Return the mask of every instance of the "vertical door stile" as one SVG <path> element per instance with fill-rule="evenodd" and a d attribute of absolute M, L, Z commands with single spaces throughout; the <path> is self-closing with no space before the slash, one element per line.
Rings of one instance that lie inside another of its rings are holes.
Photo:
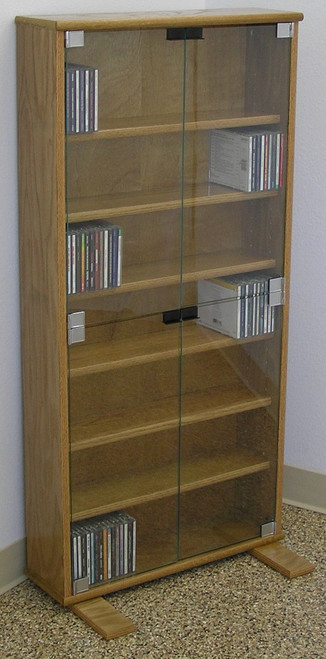
<path fill-rule="evenodd" d="M 183 321 L 181 311 L 183 304 L 183 268 L 184 246 L 184 224 L 185 164 L 186 155 L 185 148 L 185 124 L 186 108 L 187 52 L 187 46 L 186 31 L 184 28 L 183 33 L 183 68 L 182 81 L 183 85 L 182 92 L 182 127 L 181 150 L 181 179 L 180 228 L 180 277 L 179 300 L 180 317 L 179 328 L 179 427 L 178 450 L 178 463 L 177 467 L 178 481 L 177 535 L 177 559 L 180 560 L 180 531 L 181 517 L 180 513 L 181 481 L 182 440 L 182 421 L 183 369 Z"/>
<path fill-rule="evenodd" d="M 280 383 L 279 437 L 277 462 L 278 468 L 276 494 L 276 531 L 281 532 L 283 481 L 284 443 L 285 421 L 286 384 L 287 372 L 288 342 L 289 304 L 290 273 L 291 261 L 291 245 L 292 223 L 294 156 L 295 113 L 296 93 L 297 69 L 298 23 L 294 23 L 290 39 L 290 68 L 289 91 L 288 126 L 287 155 L 286 190 L 285 213 L 284 258 L 284 273 L 286 289 L 286 298 L 287 302 L 283 311 L 282 344 L 280 372 L 281 372 Z"/>
<path fill-rule="evenodd" d="M 67 341 L 67 329 L 66 316 L 68 303 L 66 285 L 66 234 L 67 212 L 67 196 L 66 187 L 67 171 L 66 167 L 67 147 L 65 132 L 65 67 L 66 51 L 64 41 L 64 32 L 58 31 L 56 35 L 57 81 L 57 171 L 58 183 L 57 187 L 58 201 L 58 257 L 59 269 L 58 286 L 60 317 L 60 332 L 59 330 L 61 357 L 60 355 L 61 370 L 60 377 L 61 381 L 60 388 L 62 399 L 61 428 L 62 446 L 62 467 L 63 471 L 62 484 L 63 491 L 62 495 L 65 506 L 63 516 L 64 539 L 63 548 L 64 582 L 64 598 L 69 597 L 71 593 L 71 566 L 70 533 L 71 506 L 70 491 L 70 459 L 69 455 L 70 449 L 69 412 L 69 365 Z"/>

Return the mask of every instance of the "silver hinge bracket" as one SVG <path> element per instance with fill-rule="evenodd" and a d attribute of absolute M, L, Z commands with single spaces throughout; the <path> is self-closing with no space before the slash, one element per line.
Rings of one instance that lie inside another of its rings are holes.
<path fill-rule="evenodd" d="M 275 277 L 269 279 L 268 292 L 268 302 L 269 306 L 280 306 L 285 304 L 285 285 L 286 281 L 284 277 Z"/>
<path fill-rule="evenodd" d="M 294 33 L 294 25 L 293 21 L 288 23 L 278 23 L 277 26 L 277 38 L 292 38 Z"/>
<path fill-rule="evenodd" d="M 89 580 L 88 576 L 83 578 L 77 579 L 73 582 L 73 594 L 76 595 L 79 593 L 87 591 L 89 588 Z"/>
<path fill-rule="evenodd" d="M 261 537 L 265 537 L 273 535 L 276 533 L 276 526 L 275 521 L 271 521 L 261 525 L 260 529 L 260 533 Z"/>
<path fill-rule="evenodd" d="M 79 311 L 68 314 L 67 320 L 68 330 L 68 345 L 71 345 L 75 343 L 83 342 L 85 339 L 85 311 Z"/>
<path fill-rule="evenodd" d="M 68 48 L 79 47 L 83 47 L 84 45 L 84 32 L 83 30 L 79 31 L 75 30 L 77 31 L 66 31 L 65 34 L 65 47 Z"/>

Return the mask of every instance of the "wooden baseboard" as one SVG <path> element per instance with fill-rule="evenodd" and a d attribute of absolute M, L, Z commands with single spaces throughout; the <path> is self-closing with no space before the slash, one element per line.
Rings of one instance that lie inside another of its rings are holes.
<path fill-rule="evenodd" d="M 288 504 L 319 512 L 326 513 L 326 474 L 309 471 L 288 465 L 284 465 L 283 480 L 283 501 Z"/>
<path fill-rule="evenodd" d="M 25 573 L 26 557 L 26 544 L 25 537 L 0 552 L 0 594 L 1 594 L 14 587 L 26 579 Z"/>

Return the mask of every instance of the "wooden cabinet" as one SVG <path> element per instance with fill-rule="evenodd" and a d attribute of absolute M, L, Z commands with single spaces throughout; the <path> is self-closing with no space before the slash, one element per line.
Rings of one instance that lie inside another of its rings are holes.
<path fill-rule="evenodd" d="M 243 551 L 258 549 L 282 538 L 281 519 L 282 465 L 293 156 L 296 53 L 299 12 L 213 11 L 204 12 L 30 17 L 17 17 L 21 279 L 28 575 L 61 603 L 81 609 L 91 598 Z"/>

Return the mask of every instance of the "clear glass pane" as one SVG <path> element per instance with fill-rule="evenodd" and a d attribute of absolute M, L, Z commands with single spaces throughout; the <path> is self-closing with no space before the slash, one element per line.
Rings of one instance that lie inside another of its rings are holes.
<path fill-rule="evenodd" d="M 287 124 L 288 116 L 289 39 L 277 39 L 274 26 L 203 29 L 203 39 L 167 39 L 166 30 L 86 33 L 84 47 L 67 50 L 67 275 L 68 313 L 85 312 L 85 340 L 70 346 L 70 394 L 72 521 L 75 532 L 72 540 L 73 580 L 78 580 L 85 569 L 85 545 L 106 540 L 102 564 L 92 563 L 91 584 L 163 565 L 181 558 L 260 535 L 261 525 L 274 519 L 282 320 L 282 307 L 271 307 L 270 283 L 283 275 Z"/>
<path fill-rule="evenodd" d="M 290 39 L 277 39 L 275 25 L 260 26 L 203 29 L 203 39 L 186 42 L 186 82 L 184 168 L 183 265 L 182 272 L 183 289 L 193 305 L 198 305 L 198 319 L 183 322 L 180 489 L 180 558 L 260 536 L 263 524 L 275 518 L 278 443 L 282 306 L 272 306 L 271 281 L 282 285 L 285 220 L 286 144 L 287 137 Z"/>
<path fill-rule="evenodd" d="M 180 288 L 183 75 L 184 43 L 167 41 L 165 30 L 85 33 L 84 47 L 67 49 L 67 280 L 69 313 L 85 312 L 85 341 L 70 345 L 70 400 L 72 537 L 73 581 L 85 577 L 85 554 L 87 542 L 102 543 L 102 563 L 98 566 L 98 551 L 91 555 L 90 585 L 170 563 L 177 558 L 178 524 L 180 373 L 180 323 L 166 323 L 165 312 L 179 308 Z"/>

